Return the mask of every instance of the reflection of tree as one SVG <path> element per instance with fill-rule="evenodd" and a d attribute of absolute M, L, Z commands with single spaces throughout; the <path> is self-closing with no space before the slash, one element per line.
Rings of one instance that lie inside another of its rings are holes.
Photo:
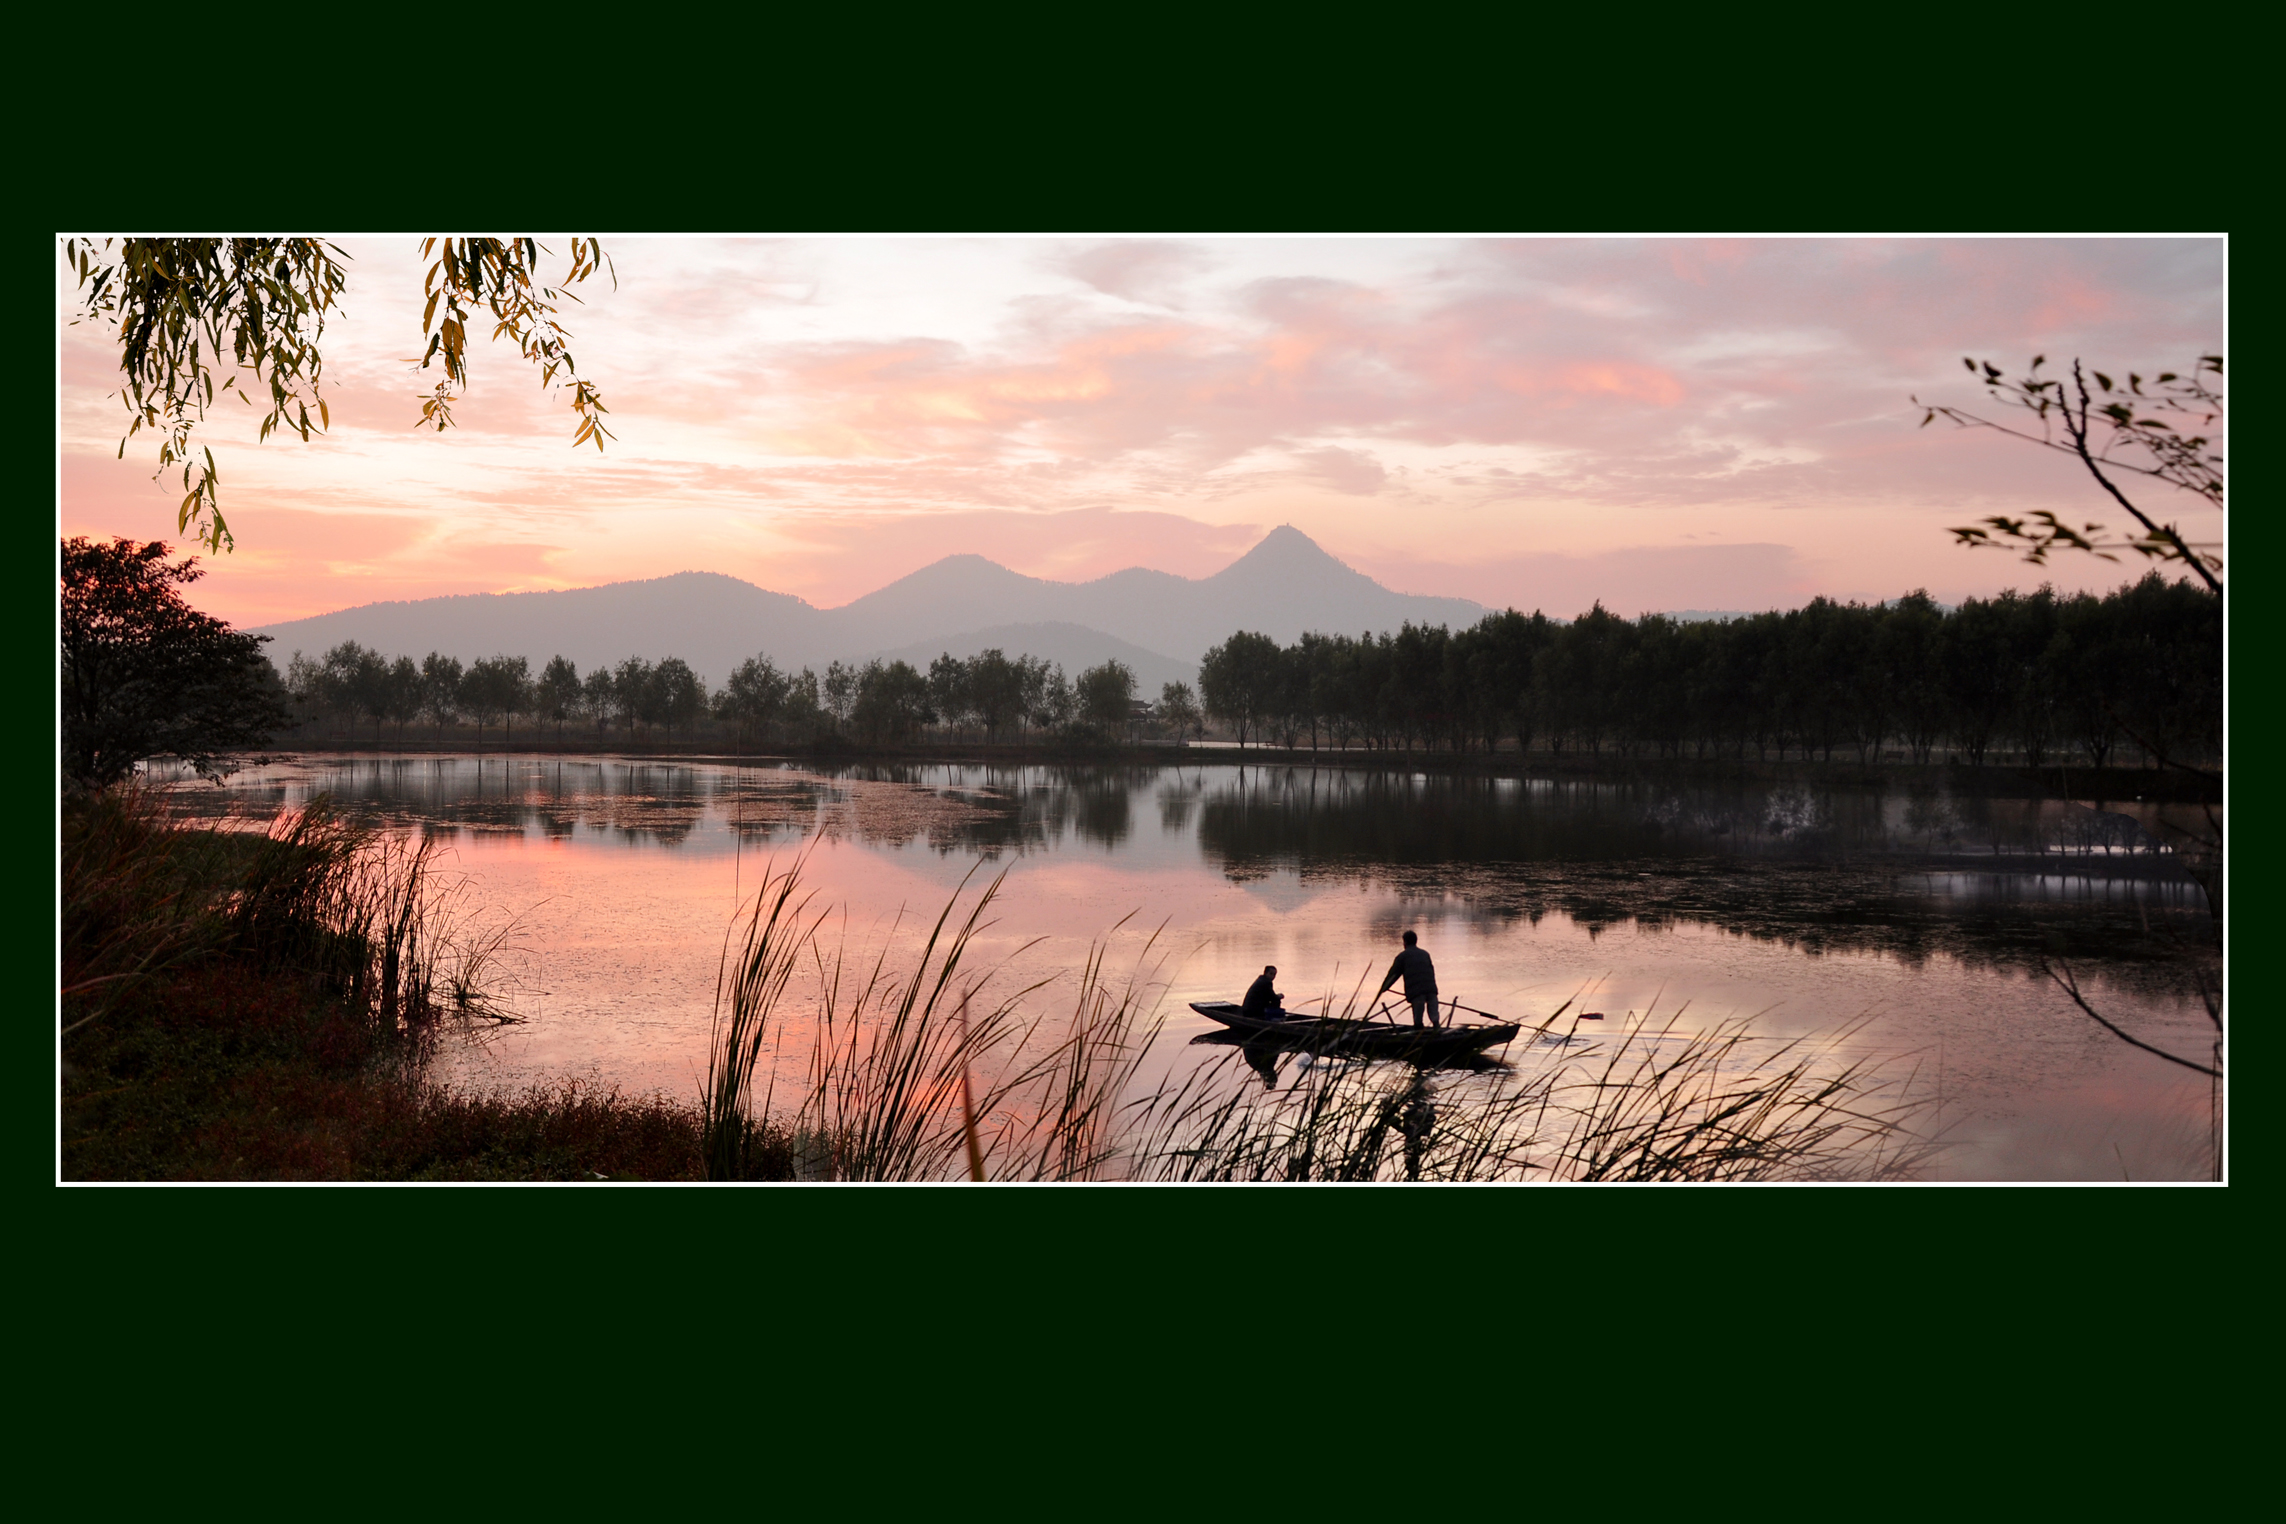
<path fill-rule="evenodd" d="M 1410 898 L 1458 897 L 1467 918 L 1497 923 L 1561 913 L 1589 929 L 1698 923 L 1815 952 L 1882 952 L 1915 964 L 1939 952 L 1969 964 L 2037 973 L 2047 954 L 2100 958 L 2123 979 L 2180 993 L 2188 974 L 2171 937 L 2200 915 L 2178 863 L 2129 818 L 2049 801 L 1907 795 L 1895 809 L 1880 791 L 1740 788 L 1683 790 L 1594 785 L 1537 790 L 1481 780 L 1411 780 L 1401 776 L 1337 774 L 1311 781 L 1305 769 L 1273 769 L 1208 793 L 1199 807 L 1199 843 L 1234 882 L 1289 868 L 1306 881 L 1368 881 Z M 2024 869 L 2072 874 L 2073 892 L 2034 888 Z"/>

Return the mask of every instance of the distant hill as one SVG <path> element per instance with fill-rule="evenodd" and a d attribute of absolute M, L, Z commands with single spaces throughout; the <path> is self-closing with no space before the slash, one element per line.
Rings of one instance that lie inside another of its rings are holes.
<path fill-rule="evenodd" d="M 720 574 L 700 572 L 565 591 L 467 595 L 373 604 L 261 628 L 281 664 L 296 649 L 312 656 L 350 639 L 394 655 L 438 651 L 467 660 L 501 651 L 541 661 L 562 653 L 584 670 L 627 657 L 681 656 L 714 685 L 745 657 L 765 653 L 784 668 L 898 655 L 917 664 L 961 645 L 1061 661 L 1070 672 L 1113 655 L 1133 666 L 1148 691 L 1167 680 L 1189 680 L 1203 651 L 1243 628 L 1290 643 L 1306 631 L 1357 634 L 1413 623 L 1464 625 L 1483 617 L 1484 608 L 1467 600 L 1398 594 L 1344 564 L 1291 526 L 1281 526 L 1230 566 L 1202 580 L 1134 567 L 1082 584 L 1027 577 L 974 554 L 948 557 L 838 608 L 827 609 Z"/>

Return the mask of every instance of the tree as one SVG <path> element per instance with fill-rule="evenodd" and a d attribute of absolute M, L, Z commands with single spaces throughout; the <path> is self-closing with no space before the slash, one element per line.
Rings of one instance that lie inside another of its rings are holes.
<path fill-rule="evenodd" d="M 361 716 L 374 719 L 378 744 L 380 722 L 387 717 L 390 702 L 388 661 L 377 651 L 366 648 L 353 640 L 343 642 L 326 653 L 318 676 L 317 693 L 324 707 L 348 715 L 354 742 L 356 720 Z"/>
<path fill-rule="evenodd" d="M 461 687 L 464 677 L 462 666 L 458 659 L 432 651 L 422 660 L 421 671 L 424 710 L 434 721 L 440 743 L 442 725 L 457 719 Z"/>
<path fill-rule="evenodd" d="M 1010 660 L 1000 648 L 987 648 L 967 663 L 965 695 L 969 712 L 983 725 L 988 740 L 999 740 L 1007 727 L 1019 721 L 1025 707 L 1026 671 L 1022 662 Z"/>
<path fill-rule="evenodd" d="M 2150 382 L 2130 371 L 2124 385 L 2074 359 L 2069 382 L 2040 376 L 2045 359 L 2036 355 L 2026 375 L 2013 381 L 1989 361 L 1962 360 L 1997 402 L 2032 414 L 2040 430 L 2010 427 L 1947 405 L 1924 404 L 1923 428 L 1941 415 L 1958 426 L 1987 428 L 2075 457 L 2103 491 L 2139 524 L 2142 534 L 2115 538 L 2093 520 L 2075 530 L 2047 511 L 2020 520 L 1998 515 L 1952 531 L 1965 546 L 2023 548 L 2026 561 L 2040 565 L 2059 546 L 2117 561 L 2116 550 L 2187 568 L 2204 586 L 2220 616 L 2223 563 L 2212 542 L 2189 540 L 2175 522 L 2162 522 L 2130 499 L 2115 478 L 2137 475 L 2189 492 L 2220 512 L 2225 507 L 2225 459 L 2206 431 L 2223 418 L 2222 357 L 2206 354 L 2187 375 L 2161 371 Z M 2124 1042 L 2209 1077 L 2216 1176 L 2222 1175 L 2220 1090 L 2223 1076 L 2224 1020 L 2220 986 L 2205 991 L 2213 1034 L 2212 1064 L 2199 1064 L 2165 1052 L 2123 1031 L 2089 1004 L 2068 965 L 2042 963 L 2046 973 L 2082 1012 Z M 2218 948 L 2221 940 L 2224 839 L 2221 821 L 2210 806 L 2204 832 L 2176 829 L 2183 858 L 2207 899 Z M 2220 778 L 2141 734 L 2119 716 L 2136 698 L 2130 689 L 2117 699 L 2082 691 L 2074 695 L 2084 734 L 2090 707 L 2138 742 L 2158 764 Z M 2035 760 L 2058 695 L 2049 683 L 2037 680 L 2022 715 L 2029 760 Z M 2201 681 L 2213 664 L 2195 650 L 2188 668 L 2145 669 L 2143 682 L 2159 690 Z M 2065 656 L 2042 647 L 2051 668 Z"/>
<path fill-rule="evenodd" d="M 402 745 L 406 725 L 418 717 L 423 709 L 425 695 L 421 668 L 408 656 L 399 656 L 388 667 L 384 683 L 386 717 L 397 726 L 399 740 Z"/>
<path fill-rule="evenodd" d="M 2223 416 L 2223 397 L 2205 378 L 2223 375 L 2222 357 L 2203 355 L 2189 376 L 2161 371 L 2147 386 L 2142 375 L 2130 371 L 2124 385 L 2074 359 L 2069 383 L 2039 375 L 2046 358 L 2036 355 L 2026 375 L 2011 381 L 1997 365 L 1964 357 L 1963 364 L 1997 402 L 2033 414 L 2039 432 L 1995 422 L 1946 404 L 1923 404 L 1922 428 L 1941 416 L 1961 427 L 1986 428 L 2075 457 L 2103 490 L 2141 526 L 2141 535 L 2110 537 L 2101 523 L 2087 522 L 2077 531 L 2045 510 L 2020 520 L 1998 515 L 1951 531 L 1970 548 L 2023 548 L 2027 562 L 2044 565 L 2051 550 L 2067 547 L 2116 561 L 2118 550 L 2185 566 L 2220 598 L 2223 564 L 2210 542 L 2192 542 L 2173 522 L 2161 522 L 2129 499 L 2113 476 L 2139 475 L 2192 493 L 2219 511 L 2224 507 L 2224 459 L 2208 436 L 2176 427 L 2207 429 Z"/>
<path fill-rule="evenodd" d="M 488 718 L 504 719 L 529 708 L 529 680 L 528 658 L 497 655 L 490 658 L 480 658 L 471 665 L 461 683 L 459 693 L 460 702 L 477 721 L 479 749 L 483 728 Z"/>
<path fill-rule="evenodd" d="M 790 731 L 815 735 L 822 733 L 825 722 L 825 711 L 820 696 L 820 682 L 814 670 L 806 667 L 790 679 L 784 720 Z"/>
<path fill-rule="evenodd" d="M 907 662 L 871 660 L 855 675 L 851 722 L 868 742 L 903 741 L 916 726 L 931 720 L 929 678 Z"/>
<path fill-rule="evenodd" d="M 973 712 L 970 692 L 971 664 L 945 652 L 933 661 L 926 675 L 930 707 L 942 724 L 956 726 Z"/>
<path fill-rule="evenodd" d="M 678 729 L 693 735 L 698 721 L 708 710 L 707 694 L 702 679 L 680 658 L 671 656 L 663 659 L 652 671 L 657 720 L 671 730 Z"/>
<path fill-rule="evenodd" d="M 1132 670 L 1114 658 L 1081 673 L 1076 686 L 1081 721 L 1116 737 L 1125 730 L 1131 714 L 1135 680 Z"/>
<path fill-rule="evenodd" d="M 1200 664 L 1199 687 L 1205 710 L 1210 715 L 1229 721 L 1235 728 L 1242 749 L 1250 731 L 1272 715 L 1282 687 L 1282 664 L 1279 645 L 1267 635 L 1240 631 L 1204 654 Z"/>
<path fill-rule="evenodd" d="M 260 648 L 268 637 L 248 635 L 189 607 L 178 590 L 203 575 L 193 556 L 170 562 L 167 543 L 119 540 L 104 545 L 76 536 L 62 542 L 60 636 L 62 736 L 61 767 L 66 780 L 82 788 L 104 788 L 129 775 L 137 763 L 154 757 L 177 756 L 210 780 L 227 772 L 219 753 L 259 745 L 290 722 L 283 686 Z"/>
<path fill-rule="evenodd" d="M 652 668 L 648 661 L 639 657 L 631 657 L 618 664 L 613 676 L 613 695 L 614 709 L 624 729 L 633 734 L 638 724 L 650 724 L 652 719 L 653 704 L 650 695 Z"/>
<path fill-rule="evenodd" d="M 160 434 L 159 475 L 179 464 L 184 490 L 177 527 L 219 552 L 235 544 L 219 503 L 217 470 L 211 449 L 192 450 L 191 437 L 209 405 L 233 389 L 252 400 L 239 374 L 226 373 L 217 387 L 215 369 L 244 369 L 270 393 L 259 437 L 283 428 L 306 440 L 331 422 L 321 391 L 324 319 L 341 308 L 348 256 L 336 245 L 312 238 L 64 239 L 63 259 L 77 274 L 81 321 L 117 324 L 125 382 L 119 396 L 130 418 L 120 449 L 146 428 Z M 440 362 L 445 375 L 422 405 L 421 422 L 441 430 L 451 424 L 450 404 L 466 386 L 466 332 L 480 308 L 494 319 L 493 337 L 513 339 L 549 390 L 563 374 L 578 420 L 572 443 L 603 446 L 605 409 L 593 384 L 578 378 L 557 304 L 579 299 L 570 289 L 609 264 L 595 239 L 573 238 L 568 272 L 556 288 L 536 282 L 542 247 L 532 239 L 427 239 L 422 370 Z"/>
<path fill-rule="evenodd" d="M 555 724 L 560 743 L 563 724 L 578 707 L 581 699 L 582 689 L 576 665 L 560 654 L 551 658 L 539 680 L 537 692 L 538 710 L 541 717 Z"/>
<path fill-rule="evenodd" d="M 825 711 L 831 715 L 837 729 L 848 723 L 857 694 L 858 671 L 837 660 L 830 663 L 822 683 L 822 700 Z"/>
<path fill-rule="evenodd" d="M 717 698 L 717 713 L 735 726 L 742 743 L 750 732 L 758 734 L 786 712 L 794 684 L 791 677 L 779 671 L 767 656 L 757 655 L 738 665 Z"/>
<path fill-rule="evenodd" d="M 1076 700 L 1073 690 L 1060 663 L 1050 666 L 1042 659 L 1036 659 L 1036 665 L 1029 669 L 1027 680 L 1028 705 L 1032 724 L 1041 729 L 1058 729 L 1068 724 L 1074 716 Z"/>
<path fill-rule="evenodd" d="M 616 705 L 616 684 L 612 669 L 605 665 L 600 665 L 590 671 L 583 683 L 582 704 L 600 734 L 608 724 Z"/>
<path fill-rule="evenodd" d="M 1178 743 L 1199 732 L 1203 716 L 1190 685 L 1180 682 L 1163 683 L 1158 707 L 1160 719 L 1169 727 Z"/>

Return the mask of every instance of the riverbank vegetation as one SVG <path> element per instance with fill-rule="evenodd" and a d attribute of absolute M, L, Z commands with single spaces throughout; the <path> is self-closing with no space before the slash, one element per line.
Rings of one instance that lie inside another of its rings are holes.
<path fill-rule="evenodd" d="M 1761 1044 L 1741 1022 L 1690 1027 L 1680 1011 L 1599 1040 L 1566 1004 L 1523 1033 L 1516 1066 L 1478 1059 L 1457 1070 L 1298 1057 L 1242 1046 L 1142 1087 L 1137 1078 L 1162 1035 L 1159 938 L 1144 935 L 1123 978 L 1106 971 L 1111 938 L 1092 946 L 1075 975 L 1076 1000 L 1031 1006 L 1042 984 L 991 993 L 1006 969 L 973 969 L 967 951 L 999 888 L 997 879 L 964 905 L 957 891 L 901 967 L 878 955 L 851 981 L 843 949 L 820 939 L 826 920 L 799 894 L 800 863 L 767 876 L 721 984 L 704 1105 L 708 1177 L 781 1180 L 1259 1181 L 1665 1181 L 1909 1177 L 1937 1145 L 1919 1129 L 1931 1113 L 1912 1076 L 1838 1058 L 1846 1032 L 1826 1044 Z M 798 1013 L 809 1031 L 808 1086 L 778 1113 L 753 1088 L 754 1066 L 786 1012 L 791 975 L 806 964 L 818 972 L 813 1009 Z M 1328 991 L 1325 1009 L 1358 1018 L 1363 982 L 1341 1003 Z"/>
<path fill-rule="evenodd" d="M 998 885 L 956 893 L 933 923 L 854 961 L 822 937 L 824 918 L 800 891 L 798 866 L 771 875 L 726 957 L 705 1089 L 689 1101 L 564 1083 L 507 1094 L 456 1093 L 431 1079 L 428 1063 L 443 1042 L 476 1040 L 498 1014 L 483 984 L 484 938 L 463 935 L 425 847 L 312 805 L 259 830 L 207 831 L 168 823 L 150 796 L 120 789 L 66 799 L 63 838 L 60 1161 L 64 1179 L 1079 1180 L 1283 1180 L 1884 1178 L 1908 1171 L 1924 1149 L 1912 1085 L 1818 1056 L 1746 1058 L 1742 1030 L 1637 1032 L 1590 1044 L 1552 1017 L 1522 1041 L 1558 1045 L 1561 1061 L 1504 1078 L 1355 1063 L 1293 1061 L 1285 1088 L 1256 1090 L 1263 1054 L 1232 1052 L 1146 1086 L 1138 1077 L 1162 1040 L 1162 951 L 1155 938 L 1114 927 L 1063 981 L 1011 986 L 1005 967 L 976 969 L 970 952 Z M 767 1078 L 789 1042 L 807 1077 L 784 1095 Z"/>
<path fill-rule="evenodd" d="M 348 642 L 314 660 L 295 652 L 283 681 L 302 720 L 294 741 L 405 741 L 426 726 L 428 744 L 515 743 L 520 722 L 525 744 L 654 745 L 712 750 L 979 752 L 1177 742 L 1209 736 L 1285 750 L 1524 758 L 1555 767 L 1598 767 L 1606 758 L 1693 767 L 1784 762 L 2089 769 L 2220 768 L 2222 717 L 2220 604 L 2200 589 L 2153 574 L 2104 596 L 2006 593 L 1946 610 L 1918 592 L 1882 606 L 1814 600 L 1802 609 L 1721 620 L 1621 619 L 1597 607 L 1569 622 L 1509 610 L 1462 629 L 1408 626 L 1391 635 L 1306 635 L 1292 645 L 1240 631 L 1206 653 L 1196 686 L 1172 682 L 1147 701 L 1117 661 L 1068 677 L 1061 668 L 1025 655 L 940 656 L 925 672 L 901 660 L 786 672 L 758 654 L 713 690 L 680 658 L 630 659 L 583 675 L 559 655 L 533 676 L 529 658 L 389 657 Z"/>
<path fill-rule="evenodd" d="M 1296 745 L 1491 752 L 1500 749 L 1685 761 L 1834 759 L 2103 767 L 2115 761 L 2220 765 L 2223 696 L 2221 605 L 2204 591 L 2151 574 L 2106 596 L 2006 593 L 1946 611 L 1920 592 L 1877 606 L 1816 599 L 1802 609 L 1722 620 L 1622 619 L 1597 608 L 1568 623 L 1506 611 L 1459 632 L 1410 626 L 1391 636 L 1307 636 L 1290 646 L 1242 632 L 1206 653 L 1199 676 L 1206 709 L 1240 733 Z"/>
<path fill-rule="evenodd" d="M 60 817 L 59 1169 L 63 1179 L 280 1179 L 585 1178 L 592 1172 L 670 1175 L 686 1168 L 696 1135 L 686 1108 L 572 1084 L 508 1096 L 455 1095 L 425 1081 L 424 1062 L 442 1039 L 467 1039 L 497 1018 L 484 968 L 491 938 L 456 926 L 453 887 L 439 881 L 425 843 L 387 836 L 320 805 L 279 817 L 265 830 L 193 830 L 167 821 L 153 797 L 126 788 L 66 794 Z"/>

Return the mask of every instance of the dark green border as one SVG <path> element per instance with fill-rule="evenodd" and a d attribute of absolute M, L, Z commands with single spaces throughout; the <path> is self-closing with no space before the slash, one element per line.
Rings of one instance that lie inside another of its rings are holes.
<path fill-rule="evenodd" d="M 1582 1371 L 1582 1404 L 1611 1400 L 1633 1373 L 1734 1328 L 1727 1380 L 1766 1380 L 1815 1404 L 1837 1350 L 1978 1379 L 1949 1348 L 1965 1339 L 2008 1369 L 2118 1330 L 2190 1353 L 2230 1335 L 2268 1160 L 2242 1110 L 2230 1190 L 1074 1191 L 604 1192 L 339 1190 L 54 1190 L 49 1088 L 17 1124 L 40 1198 L 17 1241 L 59 1267 L 42 1297 L 119 1352 L 150 1322 L 229 1328 L 220 1344 L 147 1346 L 174 1371 L 227 1370 L 304 1339 L 452 1364 L 465 1351 L 577 1348 L 607 1370 L 646 1354 L 660 1371 L 701 1373 L 723 1285 L 749 1300 L 753 1380 L 770 1387 L 778 1360 L 828 1391 L 876 1353 L 893 1369 L 1034 1365 L 1054 1350 L 1082 1352 L 1109 1383 L 1167 1369 L 1205 1405 L 1230 1392 L 1348 1411 L 1344 1376 L 1364 1390 L 1428 1361 L 1432 1383 L 1485 1370 L 1493 1415 L 1518 1421 L 1498 1373 Z M 1150 84 L 1064 79 L 1025 89 L 926 90 L 930 118 L 883 138 L 871 103 L 925 73 L 870 72 L 858 53 L 804 59 L 798 37 L 746 49 L 733 31 L 669 101 L 618 109 L 588 81 L 538 101 L 440 56 L 358 101 L 368 128 L 344 130 L 345 102 L 313 103 L 287 157 L 256 131 L 229 148 L 178 146 L 122 122 L 81 129 L 16 204 L 33 227 L 9 255 L 24 280 L 53 281 L 52 232 L 84 225 L 368 227 L 571 220 L 614 229 L 1282 230 L 2041 229 L 2230 223 L 2200 206 L 2089 194 L 2093 182 L 1993 161 L 1829 77 L 1791 95 L 1698 86 L 1681 117 L 1650 133 L 1619 38 L 1588 59 L 1546 35 L 1534 53 L 1500 53 L 1509 38 L 1455 35 L 1425 56 L 1494 55 L 1369 111 L 1332 112 L 1305 55 L 1284 90 L 1149 44 L 1165 75 Z M 54 594 L 27 574 L 3 607 L 21 639 L 47 638 Z M 2253 239 L 2234 243 L 2235 334 L 2258 326 Z M 52 962 L 52 939 L 24 895 L 8 935 L 19 962 Z M 2268 569 L 2269 527 L 2233 536 L 2234 574 Z M 2234 619 L 2233 655 L 2264 671 L 2267 625 Z M 35 1074 L 53 1062 L 45 1027 L 24 1021 L 14 1041 Z M 509 1362 L 517 1376 L 571 1381 L 580 1361 Z M 470 146 L 507 117 L 521 124 L 505 159 Z M 1314 1378 L 1312 1350 L 1387 1352 Z M 53 684 L 19 676 L 18 709 L 45 712 Z M 636 43 L 612 61 L 639 70 L 670 55 Z M 1196 1443 L 1207 1421 L 1177 1408 L 1166 1419 Z M 242 175 L 186 171 L 180 154 L 203 166 L 233 155 Z M 53 852 L 17 850 L 20 880 Z"/>

